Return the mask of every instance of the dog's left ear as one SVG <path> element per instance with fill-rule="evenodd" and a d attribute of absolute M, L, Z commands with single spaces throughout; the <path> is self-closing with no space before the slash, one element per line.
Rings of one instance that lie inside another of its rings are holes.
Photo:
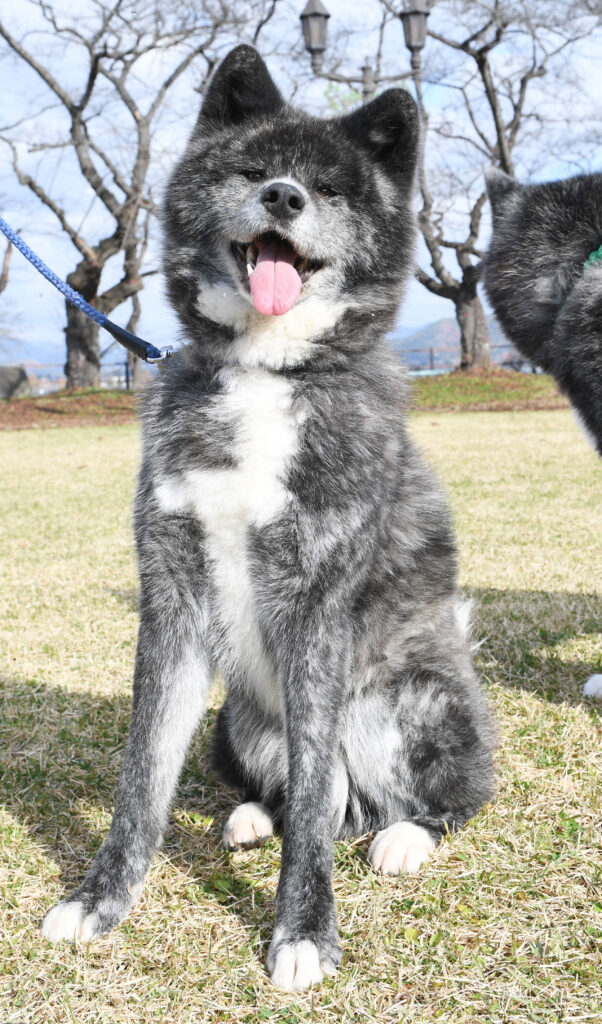
<path fill-rule="evenodd" d="M 364 105 L 341 119 L 342 127 L 352 139 L 364 147 L 375 162 L 383 165 L 388 172 L 394 175 L 401 175 L 411 181 L 414 174 L 420 136 L 419 114 L 415 101 L 406 89 L 389 89 L 369 103 Z"/>
<path fill-rule="evenodd" d="M 201 127 L 208 122 L 214 127 L 218 125 L 226 126 L 239 124 L 249 117 L 265 115 L 272 113 L 283 105 L 284 101 L 272 79 L 265 63 L 257 51 L 252 46 L 240 45 L 231 51 L 222 61 L 212 76 L 205 95 L 196 127 Z"/>
<path fill-rule="evenodd" d="M 496 221 L 503 218 L 507 200 L 513 196 L 518 194 L 522 187 L 516 181 L 516 180 L 504 172 L 496 168 L 489 168 L 485 173 L 486 187 L 492 210 L 493 220 Z"/>

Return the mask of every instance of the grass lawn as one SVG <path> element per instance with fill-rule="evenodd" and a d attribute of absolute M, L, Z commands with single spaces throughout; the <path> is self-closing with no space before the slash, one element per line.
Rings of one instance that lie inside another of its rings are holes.
<path fill-rule="evenodd" d="M 129 521 L 138 449 L 135 425 L 13 431 L 0 433 L 3 574 L 0 580 L 0 806 L 0 1019 L 3 1024 L 127 1024 L 157 1020 L 171 1024 L 324 1021 L 472 1024 L 600 1021 L 602 1000 L 601 703 L 581 698 L 581 686 L 592 670 L 602 671 L 602 464 L 584 444 L 567 410 L 528 412 L 414 414 L 413 432 L 446 481 L 454 509 L 461 550 L 463 588 L 474 597 L 477 661 L 500 721 L 498 798 L 458 835 L 443 842 L 420 876 L 393 880 L 372 875 L 366 863 L 367 837 L 336 845 L 335 889 L 344 947 L 343 969 L 316 992 L 294 998 L 275 992 L 265 978 L 265 957 L 272 926 L 280 841 L 274 838 L 263 850 L 228 855 L 220 850 L 221 827 L 235 799 L 204 767 L 205 731 L 198 737 L 188 760 L 166 842 L 129 921 L 88 947 L 53 946 L 42 939 L 37 927 L 44 912 L 79 881 L 106 833 L 129 715 L 129 693 L 137 623 L 135 571 Z"/>
<path fill-rule="evenodd" d="M 415 409 L 451 409 L 464 411 L 473 410 L 510 410 L 519 408 L 550 409 L 567 407 L 567 400 L 560 394 L 553 378 L 545 374 L 520 373 L 497 368 L 487 372 L 466 373 L 458 371 L 451 373 L 422 377 L 418 376 L 412 379 Z"/>
<path fill-rule="evenodd" d="M 468 411 L 566 408 L 568 402 L 559 393 L 553 378 L 542 374 L 524 374 L 497 368 L 489 372 L 465 373 L 458 372 L 433 376 L 412 378 L 413 404 L 415 409 L 447 409 Z M 120 425 L 135 422 L 136 411 L 136 395 L 131 392 L 98 388 L 72 392 L 66 391 L 53 392 L 40 396 L 27 396 L 9 401 L 0 401 L 0 430 L 33 428 L 42 429 L 70 426 Z"/>

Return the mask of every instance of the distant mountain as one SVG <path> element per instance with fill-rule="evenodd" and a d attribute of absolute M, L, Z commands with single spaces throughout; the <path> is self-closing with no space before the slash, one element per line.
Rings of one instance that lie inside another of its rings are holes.
<path fill-rule="evenodd" d="M 429 366 L 429 350 L 432 349 L 435 367 L 448 368 L 458 365 L 460 360 L 460 331 L 455 318 L 444 318 L 413 331 L 402 328 L 397 328 L 389 334 L 389 339 L 394 349 L 402 356 L 405 363 L 410 367 L 425 368 Z M 492 361 L 499 364 L 514 350 L 505 337 L 495 318 L 489 317 L 487 321 L 492 349 Z"/>

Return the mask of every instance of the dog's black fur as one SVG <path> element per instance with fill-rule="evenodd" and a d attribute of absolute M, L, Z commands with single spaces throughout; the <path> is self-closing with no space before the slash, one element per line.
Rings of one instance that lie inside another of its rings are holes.
<path fill-rule="evenodd" d="M 554 375 L 562 391 L 566 393 L 598 451 L 602 456 L 602 261 L 585 267 L 588 257 L 602 245 L 602 173 L 586 175 L 539 185 L 523 186 L 501 172 L 492 170 L 486 178 L 493 216 L 493 236 L 484 269 L 485 288 L 501 325 L 514 344 L 533 364 Z"/>

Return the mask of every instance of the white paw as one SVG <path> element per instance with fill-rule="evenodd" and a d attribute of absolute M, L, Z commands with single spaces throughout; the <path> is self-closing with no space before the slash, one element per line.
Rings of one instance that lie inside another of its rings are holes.
<path fill-rule="evenodd" d="M 593 697 L 602 698 L 602 674 L 594 674 L 588 679 L 583 688 L 583 695 Z"/>
<path fill-rule="evenodd" d="M 97 934 L 96 925 L 98 916 L 94 913 L 85 915 L 82 901 L 62 901 L 48 912 L 42 923 L 41 930 L 44 937 L 50 941 L 55 942 L 62 940 L 88 942 Z"/>
<path fill-rule="evenodd" d="M 271 981 L 275 987 L 284 991 L 295 992 L 303 991 L 313 985 L 320 984 L 325 974 L 335 974 L 335 968 L 331 965 L 326 963 L 322 964 L 317 946 L 308 939 L 295 944 L 283 944 L 277 952 L 271 974 Z"/>
<path fill-rule="evenodd" d="M 368 859 L 373 868 L 386 874 L 396 875 L 403 871 L 410 874 L 417 873 L 420 867 L 429 857 L 436 845 L 426 829 L 411 822 L 401 821 L 377 833 L 370 846 L 368 853 Z"/>
<path fill-rule="evenodd" d="M 270 813 L 264 805 L 258 802 L 247 802 L 236 807 L 229 817 L 223 833 L 223 844 L 226 849 L 231 850 L 243 849 L 259 845 L 273 834 L 273 823 Z"/>

